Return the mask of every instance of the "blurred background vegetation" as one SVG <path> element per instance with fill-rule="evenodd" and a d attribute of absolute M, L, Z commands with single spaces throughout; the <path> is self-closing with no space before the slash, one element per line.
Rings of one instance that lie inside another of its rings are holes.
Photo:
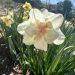
<path fill-rule="evenodd" d="M 72 20 L 70 19 L 75 18 L 75 8 L 72 3 L 71 0 L 67 0 L 61 1 L 56 4 L 52 4 L 51 5 L 50 0 L 48 1 L 46 0 L 45 2 L 42 0 L 0 0 L 0 15 L 7 13 L 3 11 L 5 11 L 11 9 L 15 9 L 13 10 L 17 11 L 21 8 L 22 4 L 26 2 L 26 1 L 29 2 L 30 2 L 33 7 L 40 8 L 40 9 L 43 8 L 47 8 L 49 11 L 57 13 L 62 13 L 65 17 L 67 20 Z"/>

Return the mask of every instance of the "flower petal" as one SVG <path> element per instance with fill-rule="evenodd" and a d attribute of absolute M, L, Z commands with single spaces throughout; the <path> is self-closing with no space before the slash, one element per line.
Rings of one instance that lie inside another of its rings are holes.
<path fill-rule="evenodd" d="M 42 22 L 46 21 L 45 20 L 43 14 L 37 9 L 31 9 L 30 14 L 29 12 L 30 18 L 32 21 L 32 23 L 37 23 L 37 21 Z"/>
<path fill-rule="evenodd" d="M 49 16 L 50 14 L 47 9 L 43 8 L 42 10 L 41 8 L 41 11 L 43 14 L 45 18 Z"/>
<path fill-rule="evenodd" d="M 62 14 L 59 14 L 55 15 L 53 20 L 51 21 L 54 29 L 60 28 L 60 27 L 62 24 L 64 19 Z"/>
<path fill-rule="evenodd" d="M 42 50 L 47 51 L 47 43 L 44 39 L 43 37 L 40 41 L 39 39 L 36 43 L 34 43 L 35 48 Z"/>
<path fill-rule="evenodd" d="M 47 11 L 49 10 L 46 9 L 44 10 L 42 11 L 44 12 L 42 12 L 44 16 L 46 21 L 50 21 L 52 24 L 54 29 L 56 29 L 60 27 L 62 25 L 64 18 L 62 14 L 55 14 Z"/>
<path fill-rule="evenodd" d="M 59 33 L 59 37 L 55 40 L 54 39 L 54 44 L 59 45 L 63 43 L 65 38 L 65 36 L 61 31 L 59 28 L 57 32 Z"/>
<path fill-rule="evenodd" d="M 57 37 L 60 35 L 52 29 L 48 30 L 48 33 L 46 34 L 45 39 L 49 45 L 50 44 L 53 43 L 54 40 L 58 38 Z"/>
<path fill-rule="evenodd" d="M 34 36 L 29 36 L 26 32 L 23 37 L 23 43 L 25 43 L 27 45 L 32 45 L 34 42 Z"/>
<path fill-rule="evenodd" d="M 25 32 L 25 29 L 31 25 L 31 23 L 29 19 L 28 21 L 24 21 L 24 22 L 19 24 L 17 28 L 17 30 L 22 36 Z"/>
<path fill-rule="evenodd" d="M 37 25 L 31 25 L 25 29 L 25 32 L 30 36 L 36 35 L 38 32 L 39 31 L 37 27 L 35 26 Z"/>

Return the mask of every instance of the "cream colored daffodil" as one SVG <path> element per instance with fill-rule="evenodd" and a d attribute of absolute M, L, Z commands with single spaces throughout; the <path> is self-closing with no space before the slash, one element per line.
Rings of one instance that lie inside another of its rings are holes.
<path fill-rule="evenodd" d="M 23 21 L 27 21 L 29 17 L 28 15 L 23 17 Z"/>
<path fill-rule="evenodd" d="M 26 2 L 25 3 L 23 6 L 24 10 L 27 12 L 29 12 L 32 7 L 30 3 Z"/>
<path fill-rule="evenodd" d="M 1 17 L 2 21 L 7 25 L 5 26 L 11 27 L 11 25 L 14 21 L 12 17 L 9 15 Z"/>
<path fill-rule="evenodd" d="M 60 27 L 62 24 L 64 19 L 62 14 L 56 14 L 46 11 L 48 10 L 43 10 L 43 12 L 39 11 L 41 10 L 35 9 L 31 9 L 30 13 L 29 14 L 30 18 L 29 16 L 29 20 L 25 21 L 22 23 L 18 25 L 17 29 L 20 34 L 23 35 L 23 43 L 25 43 L 27 45 L 34 45 L 35 47 L 36 48 L 42 50 L 47 51 L 47 45 L 53 43 L 57 45 L 59 45 L 63 43 L 65 38 L 65 36 L 60 29 Z"/>
<path fill-rule="evenodd" d="M 10 10 L 12 11 L 8 11 L 8 15 L 10 15 L 13 19 L 14 15 L 14 11 Z"/>

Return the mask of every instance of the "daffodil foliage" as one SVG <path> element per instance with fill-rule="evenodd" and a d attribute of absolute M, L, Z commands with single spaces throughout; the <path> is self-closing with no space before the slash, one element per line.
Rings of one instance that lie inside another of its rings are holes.
<path fill-rule="evenodd" d="M 1 17 L 0 24 L 2 29 L 2 33 L 1 33 L 3 37 L 6 42 L 6 44 L 13 60 L 13 61 L 17 62 L 17 61 L 21 64 L 23 72 L 23 75 L 26 75 L 28 70 L 32 71 L 34 75 L 71 75 L 75 74 L 75 41 L 75 27 L 73 26 L 66 26 L 66 24 L 64 18 L 62 14 L 57 14 L 50 12 L 46 9 L 44 9 L 40 10 L 35 8 L 31 8 L 28 10 L 27 8 L 27 12 L 25 14 L 25 11 L 20 13 L 15 13 L 11 16 L 9 13 L 10 17 L 6 16 Z M 27 19 L 25 20 L 23 20 L 23 16 L 24 18 L 25 16 L 26 15 Z M 25 4 L 24 6 L 23 6 L 25 10 L 25 7 L 29 8 Z M 27 2 L 26 1 L 26 4 L 29 5 L 31 4 L 27 4 Z"/>

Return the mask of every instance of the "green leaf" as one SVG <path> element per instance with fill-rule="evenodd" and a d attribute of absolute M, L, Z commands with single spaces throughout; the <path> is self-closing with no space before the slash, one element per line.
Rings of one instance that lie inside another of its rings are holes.
<path fill-rule="evenodd" d="M 61 58 L 63 51 L 64 50 L 60 50 L 60 51 L 55 57 L 55 58 L 52 63 L 50 67 L 47 72 L 47 75 L 50 75 L 53 71 L 54 73 L 55 69 L 59 62 Z"/>
<path fill-rule="evenodd" d="M 16 55 L 16 51 L 13 43 L 11 37 L 8 37 L 8 40 L 10 52 L 12 56 Z"/>

